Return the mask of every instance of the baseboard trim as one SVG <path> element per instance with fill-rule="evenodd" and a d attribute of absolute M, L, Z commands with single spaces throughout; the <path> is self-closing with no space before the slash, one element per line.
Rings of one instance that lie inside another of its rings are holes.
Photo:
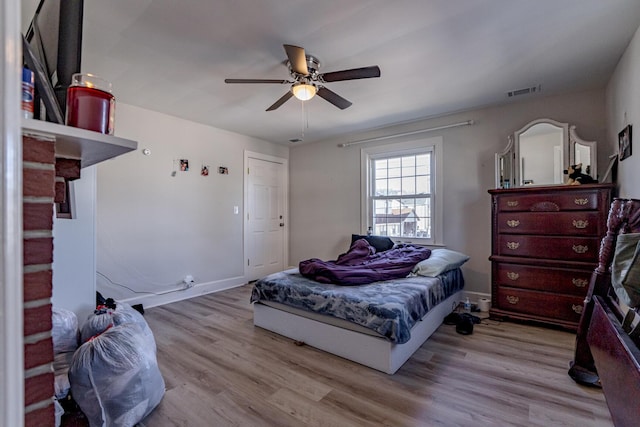
<path fill-rule="evenodd" d="M 468 297 L 471 303 L 476 305 L 481 298 L 486 298 L 490 300 L 491 300 L 491 294 L 489 293 L 477 292 L 463 291 L 463 301 Z"/>
<path fill-rule="evenodd" d="M 191 288 L 184 290 L 177 290 L 174 292 L 158 295 L 151 295 L 137 296 L 118 300 L 130 305 L 141 304 L 146 308 L 159 306 L 175 302 L 225 290 L 241 286 L 247 283 L 243 276 L 239 276 L 218 281 L 209 282 L 195 285 Z"/>

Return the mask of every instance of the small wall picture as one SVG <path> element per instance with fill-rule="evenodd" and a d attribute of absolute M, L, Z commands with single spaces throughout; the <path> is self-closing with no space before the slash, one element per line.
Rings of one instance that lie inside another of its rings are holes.
<path fill-rule="evenodd" d="M 209 174 L 209 166 L 207 165 L 203 165 L 201 169 L 201 175 L 204 176 L 208 176 Z"/>
<path fill-rule="evenodd" d="M 628 125 L 618 134 L 619 150 L 619 160 L 621 161 L 631 156 L 632 154 L 632 125 Z"/>
<path fill-rule="evenodd" d="M 180 171 L 189 171 L 189 161 L 186 159 L 180 159 Z"/>
<path fill-rule="evenodd" d="M 223 166 L 220 166 L 218 169 L 219 174 L 228 174 L 228 168 Z"/>

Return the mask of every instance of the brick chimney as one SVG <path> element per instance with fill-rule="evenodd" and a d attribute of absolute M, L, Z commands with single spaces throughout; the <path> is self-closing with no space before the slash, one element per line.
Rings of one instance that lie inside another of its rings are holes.
<path fill-rule="evenodd" d="M 54 394 L 53 349 L 51 334 L 52 324 L 51 298 L 52 288 L 53 239 L 52 235 L 55 180 L 55 150 L 54 139 L 47 139 L 43 137 L 23 136 L 23 205 L 24 309 L 24 329 L 25 411 L 25 426 L 51 426 L 55 424 L 54 408 L 52 398 Z"/>

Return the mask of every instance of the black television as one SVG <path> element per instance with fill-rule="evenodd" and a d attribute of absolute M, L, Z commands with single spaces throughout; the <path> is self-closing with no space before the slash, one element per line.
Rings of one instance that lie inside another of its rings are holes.
<path fill-rule="evenodd" d="M 73 74 L 81 72 L 81 60 L 84 0 L 41 0 L 23 40 L 25 64 L 35 73 L 36 96 L 34 104 L 36 118 L 39 114 L 40 99 L 46 108 L 46 120 L 63 124 L 66 105 L 66 95 L 67 89 L 71 83 Z"/>

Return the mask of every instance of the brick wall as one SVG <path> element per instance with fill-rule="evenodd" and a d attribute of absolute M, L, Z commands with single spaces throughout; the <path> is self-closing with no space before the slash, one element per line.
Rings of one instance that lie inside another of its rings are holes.
<path fill-rule="evenodd" d="M 55 149 L 54 140 L 41 137 L 23 136 L 23 198 L 24 314 L 24 325 L 25 423 L 25 427 L 36 426 L 41 427 L 52 426 L 56 423 L 52 398 L 54 393 L 53 358 L 53 348 L 51 335 L 52 321 L 51 304 L 52 286 L 53 238 L 52 234 L 55 178 Z"/>

